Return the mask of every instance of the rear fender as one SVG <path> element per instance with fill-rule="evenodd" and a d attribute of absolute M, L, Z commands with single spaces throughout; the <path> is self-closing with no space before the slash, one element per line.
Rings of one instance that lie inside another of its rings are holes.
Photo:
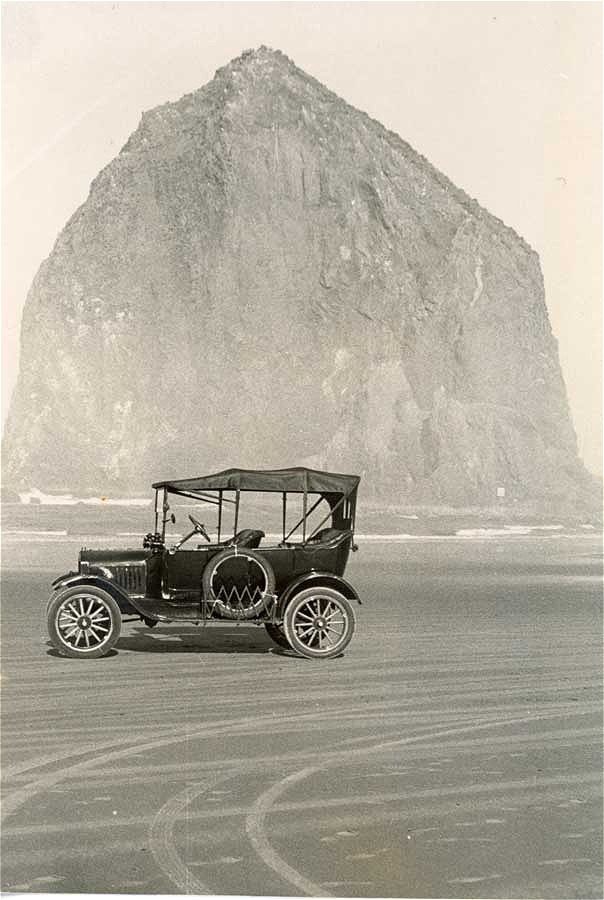
<path fill-rule="evenodd" d="M 86 576 L 76 573 L 68 573 L 65 575 L 61 576 L 53 581 L 52 586 L 55 591 L 74 586 L 95 586 L 101 588 L 112 596 L 116 601 L 122 613 L 129 614 L 138 614 L 139 610 L 135 608 L 128 594 L 117 585 L 107 579 L 92 573 Z"/>
<path fill-rule="evenodd" d="M 361 606 L 361 601 L 355 589 L 344 579 L 332 573 L 320 572 L 311 572 L 301 576 L 289 585 L 287 587 L 279 597 L 278 606 L 278 615 L 282 616 L 288 603 L 296 593 L 309 587 L 329 587 L 338 591 L 348 599 L 355 600 Z"/>

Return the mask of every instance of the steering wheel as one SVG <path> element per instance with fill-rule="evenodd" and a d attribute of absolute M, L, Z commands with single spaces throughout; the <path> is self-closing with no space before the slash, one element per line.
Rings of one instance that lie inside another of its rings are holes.
<path fill-rule="evenodd" d="M 195 528 L 195 531 L 199 533 L 210 543 L 211 539 L 206 530 L 205 525 L 199 522 L 193 515 L 189 514 L 189 518 L 191 522 Z"/>

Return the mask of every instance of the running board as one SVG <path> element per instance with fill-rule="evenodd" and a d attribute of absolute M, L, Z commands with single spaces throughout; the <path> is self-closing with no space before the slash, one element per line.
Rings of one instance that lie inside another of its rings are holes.
<path fill-rule="evenodd" d="M 201 601 L 191 601 L 173 602 L 151 598 L 137 598 L 130 598 L 131 603 L 142 616 L 160 621 L 188 621 L 197 622 L 203 619 Z"/>

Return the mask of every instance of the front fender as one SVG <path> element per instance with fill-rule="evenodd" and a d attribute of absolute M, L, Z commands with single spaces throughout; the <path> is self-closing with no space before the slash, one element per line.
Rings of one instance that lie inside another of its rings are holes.
<path fill-rule="evenodd" d="M 140 612 L 134 607 L 128 594 L 117 585 L 105 578 L 92 574 L 84 576 L 78 573 L 71 572 L 61 576 L 53 581 L 52 586 L 55 591 L 68 587 L 76 586 L 80 585 L 84 586 L 91 585 L 101 588 L 111 595 L 116 601 L 120 609 L 123 614 L 132 614 L 136 615 Z"/>
<path fill-rule="evenodd" d="M 281 615 L 290 599 L 299 591 L 306 588 L 315 586 L 330 587 L 338 591 L 350 600 L 356 600 L 359 605 L 362 603 L 355 589 L 344 579 L 339 576 L 332 573 L 312 571 L 314 572 L 306 573 L 287 586 L 280 596 L 278 602 L 278 610 Z"/>
<path fill-rule="evenodd" d="M 56 578 L 52 583 L 52 587 L 55 588 L 71 582 L 72 580 L 76 580 L 81 577 L 78 573 L 71 571 Z"/>

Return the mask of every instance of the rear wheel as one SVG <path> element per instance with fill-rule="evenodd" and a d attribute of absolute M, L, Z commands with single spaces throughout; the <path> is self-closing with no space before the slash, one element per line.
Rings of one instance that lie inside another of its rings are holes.
<path fill-rule="evenodd" d="M 49 601 L 47 613 L 48 632 L 53 645 L 62 655 L 74 658 L 98 658 L 106 655 L 119 639 L 121 628 L 121 612 L 116 602 L 109 593 L 93 585 L 83 585 L 70 587 L 58 593 Z"/>
<path fill-rule="evenodd" d="M 272 623 L 265 623 L 265 628 L 268 634 L 276 644 L 283 648 L 291 650 L 292 649 L 287 639 L 283 626 Z"/>
<path fill-rule="evenodd" d="M 298 654 L 311 658 L 331 658 L 342 653 L 352 638 L 356 623 L 354 610 L 349 600 L 337 590 L 327 587 L 313 587 L 302 590 L 294 596 L 286 608 L 284 618 L 284 632 L 291 646 Z"/>

